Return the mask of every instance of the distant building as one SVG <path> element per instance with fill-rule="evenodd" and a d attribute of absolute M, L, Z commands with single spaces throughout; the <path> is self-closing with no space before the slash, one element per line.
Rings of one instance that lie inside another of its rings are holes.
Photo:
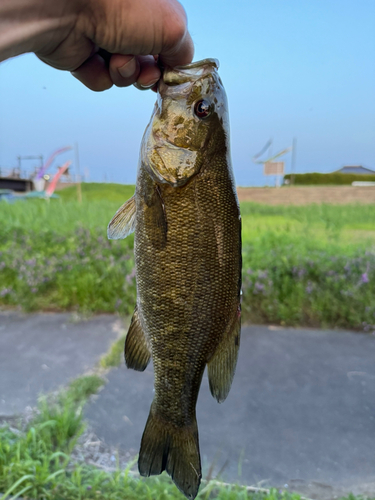
<path fill-rule="evenodd" d="M 334 172 L 335 173 L 349 174 L 370 175 L 375 175 L 375 171 L 369 169 L 362 166 L 345 166 L 340 169 L 339 170 Z"/>
<path fill-rule="evenodd" d="M 33 184 L 32 180 L 12 177 L 0 177 L 0 189 L 7 189 L 19 192 L 27 192 L 32 190 L 33 188 Z"/>

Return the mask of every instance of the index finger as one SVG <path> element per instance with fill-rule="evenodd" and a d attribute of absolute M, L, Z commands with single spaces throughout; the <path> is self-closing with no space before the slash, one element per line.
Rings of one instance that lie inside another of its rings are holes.
<path fill-rule="evenodd" d="M 186 30 L 180 40 L 176 42 L 171 46 L 166 48 L 160 52 L 159 56 L 161 63 L 172 67 L 185 65 L 191 63 L 193 59 L 194 53 L 194 46 L 193 41 L 188 31 Z"/>
<path fill-rule="evenodd" d="M 188 64 L 192 61 L 194 53 L 194 45 L 191 37 L 188 31 L 187 24 L 187 16 L 184 8 L 177 0 L 171 0 L 166 3 L 167 7 L 163 12 L 161 19 L 161 30 L 162 36 L 159 54 L 160 62 L 171 67 Z"/>

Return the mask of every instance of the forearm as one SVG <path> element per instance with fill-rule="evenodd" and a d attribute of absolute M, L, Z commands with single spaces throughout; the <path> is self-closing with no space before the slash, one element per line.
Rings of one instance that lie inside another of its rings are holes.
<path fill-rule="evenodd" d="M 68 32 L 75 21 L 75 14 L 69 10 L 69 2 L 61 2 L 57 0 L 0 0 L 0 61 L 27 52 L 36 52 L 42 49 L 48 49 L 48 45 L 53 43 L 56 38 L 56 31 Z"/>

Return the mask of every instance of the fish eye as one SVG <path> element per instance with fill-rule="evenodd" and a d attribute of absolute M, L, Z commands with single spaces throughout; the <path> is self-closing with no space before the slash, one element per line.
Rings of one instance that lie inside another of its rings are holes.
<path fill-rule="evenodd" d="M 208 117 L 211 113 L 212 110 L 210 102 L 206 100 L 202 99 L 202 100 L 197 101 L 194 106 L 194 112 L 197 117 L 202 119 Z"/>

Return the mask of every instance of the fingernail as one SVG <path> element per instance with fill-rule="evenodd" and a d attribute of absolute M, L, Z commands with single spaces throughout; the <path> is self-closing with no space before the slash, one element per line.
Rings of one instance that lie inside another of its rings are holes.
<path fill-rule="evenodd" d="M 134 74 L 136 70 L 136 61 L 134 56 L 132 59 L 128 61 L 128 62 L 118 69 L 119 74 L 124 78 L 129 78 L 134 75 Z"/>
<path fill-rule="evenodd" d="M 148 89 L 152 88 L 158 81 L 160 79 L 158 78 L 153 80 L 147 84 L 143 85 L 138 85 L 143 89 Z"/>

